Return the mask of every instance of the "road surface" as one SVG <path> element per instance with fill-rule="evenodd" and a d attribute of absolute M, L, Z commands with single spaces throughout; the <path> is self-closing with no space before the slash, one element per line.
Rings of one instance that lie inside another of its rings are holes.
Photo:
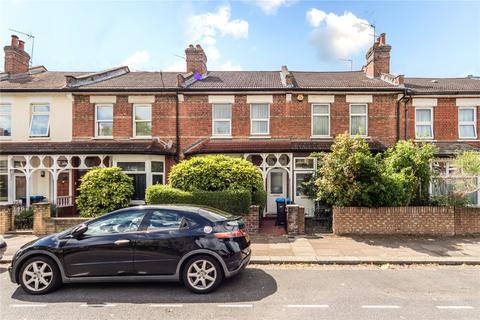
<path fill-rule="evenodd" d="M 450 319 L 480 319 L 480 267 L 407 267 L 384 268 L 369 266 L 353 267 L 291 266 L 251 266 L 241 275 L 226 282 L 217 292 L 207 295 L 195 295 L 185 290 L 181 285 L 173 283 L 87 284 L 66 285 L 56 292 L 42 296 L 31 296 L 24 293 L 22 289 L 9 282 L 5 264 L 0 266 L 0 320 L 38 319 L 187 319 L 192 320 L 209 319 L 276 319 L 280 320 L 309 319 Z"/>

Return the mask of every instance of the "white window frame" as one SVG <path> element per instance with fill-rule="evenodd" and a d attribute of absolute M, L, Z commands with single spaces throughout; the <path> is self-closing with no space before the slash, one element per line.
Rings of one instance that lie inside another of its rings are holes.
<path fill-rule="evenodd" d="M 293 158 L 293 162 L 294 170 L 297 171 L 315 171 L 316 167 L 316 158 L 312 157 L 295 157 Z M 312 159 L 313 161 L 313 167 L 311 168 L 301 168 L 297 167 L 296 161 L 294 160 L 306 160 L 308 159 Z"/>
<path fill-rule="evenodd" d="M 258 136 L 262 137 L 263 136 L 269 136 L 270 134 L 270 104 L 268 103 L 251 103 L 250 106 L 250 134 L 253 136 Z M 266 105 L 267 107 L 267 119 L 256 119 L 254 120 L 252 116 L 252 112 L 253 106 L 257 106 L 255 105 Z M 253 123 L 254 121 L 258 121 L 267 122 L 267 132 L 265 133 L 254 133 L 253 130 Z"/>
<path fill-rule="evenodd" d="M 137 122 L 150 122 L 151 126 L 151 131 L 153 130 L 152 113 L 152 105 L 150 104 L 133 104 L 133 118 L 132 116 L 133 122 L 133 137 L 136 138 L 144 139 L 148 139 L 152 137 L 152 132 L 150 132 L 150 135 L 137 135 L 136 130 Z M 136 107 L 149 107 L 150 109 L 150 120 L 136 120 Z"/>
<path fill-rule="evenodd" d="M 49 103 L 34 103 L 30 105 L 31 115 L 29 129 L 29 137 L 37 138 L 38 137 L 46 138 L 50 137 L 50 114 L 51 108 Z M 47 132 L 46 134 L 32 134 L 31 130 L 32 130 L 33 119 L 35 115 L 48 115 Z M 34 110 L 36 106 L 48 106 L 49 110 L 48 112 L 44 112 L 34 111 Z"/>
<path fill-rule="evenodd" d="M 11 175 L 9 174 L 8 163 L 8 158 L 6 158 L 0 157 L 0 161 L 6 161 L 6 171 L 4 172 L 0 171 L 0 176 L 7 176 L 7 185 L 5 186 L 7 190 L 7 201 L 0 201 L 0 203 L 8 203 L 9 201 L 12 187 L 11 184 Z"/>
<path fill-rule="evenodd" d="M 0 106 L 9 108 L 9 111 L 7 112 L 1 112 L 0 110 L 0 116 L 5 116 L 9 118 L 10 126 L 10 135 L 8 136 L 0 136 L 0 139 L 3 140 L 7 140 L 12 138 L 12 108 L 11 104 L 7 103 L 2 103 Z"/>
<path fill-rule="evenodd" d="M 150 181 L 150 185 L 153 185 L 153 176 L 158 175 L 162 175 L 162 183 L 164 186 L 165 182 L 165 160 L 150 160 L 150 170 L 149 170 L 151 174 Z M 162 162 L 163 164 L 163 171 L 161 172 L 153 172 L 151 168 L 152 168 L 152 162 Z M 149 180 L 147 175 L 147 184 Z"/>
<path fill-rule="evenodd" d="M 114 123 L 113 116 L 113 111 L 114 105 L 112 104 L 95 104 L 95 138 L 108 139 L 113 139 L 113 127 Z M 98 120 L 98 107 L 105 107 L 107 106 L 112 108 L 112 120 Z M 98 124 L 101 122 L 112 122 L 112 134 L 111 136 L 107 136 L 99 135 Z"/>
<path fill-rule="evenodd" d="M 476 140 L 477 138 L 477 108 L 475 107 L 458 107 L 458 131 L 459 139 L 466 140 Z M 472 137 L 463 137 L 460 135 L 461 129 L 460 131 L 461 126 L 470 126 L 473 125 L 474 127 L 474 136 Z M 473 121 L 461 121 L 460 118 L 460 111 L 463 110 L 473 110 L 474 117 Z"/>
<path fill-rule="evenodd" d="M 312 104 L 311 105 L 311 137 L 314 138 L 323 138 L 327 137 L 327 138 L 331 136 L 331 114 L 330 116 L 331 110 L 331 105 L 328 103 L 314 103 Z M 328 131 L 327 135 L 315 135 L 314 132 L 314 118 L 317 117 L 324 117 L 327 116 L 328 118 Z M 314 106 L 327 106 L 328 108 L 328 113 L 314 113 Z"/>
<path fill-rule="evenodd" d="M 232 123 L 233 111 L 233 107 L 231 103 L 213 103 L 212 106 L 212 137 L 229 138 L 232 136 Z M 215 116 L 215 106 L 219 106 L 217 105 L 226 105 L 230 106 L 230 117 L 229 119 L 225 118 L 216 119 Z M 229 122 L 229 133 L 225 134 L 216 134 L 215 131 L 215 122 Z"/>
<path fill-rule="evenodd" d="M 352 111 L 351 113 L 352 106 L 364 106 L 365 108 L 365 114 L 355 114 L 355 116 L 365 116 L 365 133 L 361 135 L 359 134 L 355 134 L 355 136 L 363 137 L 367 137 L 368 135 L 368 103 L 352 103 L 350 104 L 349 105 L 349 135 L 353 136 L 352 135 Z"/>
<path fill-rule="evenodd" d="M 420 140 L 433 140 L 434 138 L 434 108 L 432 107 L 415 107 L 415 123 L 414 127 L 415 133 L 415 139 Z M 421 137 L 417 136 L 417 125 L 425 126 L 427 125 L 431 126 L 432 137 Z M 430 121 L 426 122 L 419 122 L 417 119 L 417 110 L 430 110 L 431 117 Z"/>

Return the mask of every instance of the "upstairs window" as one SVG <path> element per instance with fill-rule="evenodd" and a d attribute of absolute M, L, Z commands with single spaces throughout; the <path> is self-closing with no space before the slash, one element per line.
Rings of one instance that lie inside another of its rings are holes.
<path fill-rule="evenodd" d="M 96 117 L 95 119 L 96 123 L 95 136 L 98 137 L 109 138 L 113 137 L 113 105 L 96 105 Z"/>
<path fill-rule="evenodd" d="M 350 107 L 350 135 L 368 136 L 368 108 L 366 104 L 351 104 Z"/>
<path fill-rule="evenodd" d="M 232 108 L 231 104 L 213 104 L 213 136 L 231 136 L 231 126 L 232 112 Z"/>
<path fill-rule="evenodd" d="M 29 132 L 31 137 L 49 137 L 49 120 L 50 106 L 46 104 L 34 104 L 32 106 L 31 119 L 30 128 Z"/>
<path fill-rule="evenodd" d="M 3 137 L 10 137 L 11 135 L 11 105 L 1 104 L 0 107 L 0 138 Z"/>
<path fill-rule="evenodd" d="M 326 104 L 312 104 L 312 136 L 316 137 L 317 136 L 330 136 L 330 105 Z"/>
<path fill-rule="evenodd" d="M 269 135 L 269 104 L 251 104 L 251 135 Z"/>
<path fill-rule="evenodd" d="M 416 139 L 433 139 L 433 108 L 415 108 L 415 135 Z"/>
<path fill-rule="evenodd" d="M 459 123 L 459 139 L 477 139 L 476 111 L 476 107 L 460 107 L 458 111 Z"/>
<path fill-rule="evenodd" d="M 134 105 L 134 133 L 135 137 L 151 137 L 152 125 L 151 109 L 151 105 Z"/>

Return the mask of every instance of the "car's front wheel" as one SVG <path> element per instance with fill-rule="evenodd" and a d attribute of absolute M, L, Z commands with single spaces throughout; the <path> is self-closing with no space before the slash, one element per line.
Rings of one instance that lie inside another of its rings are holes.
<path fill-rule="evenodd" d="M 19 276 L 20 284 L 27 293 L 35 295 L 45 294 L 55 290 L 61 285 L 61 276 L 58 267 L 53 260 L 47 257 L 40 256 L 36 257 L 32 257 L 23 263 Z"/>
<path fill-rule="evenodd" d="M 220 265 L 216 259 L 206 255 L 199 256 L 196 256 L 189 260 L 183 269 L 182 276 L 183 283 L 189 290 L 195 293 L 208 293 L 214 291 L 221 283 L 223 279 L 223 273 Z"/>

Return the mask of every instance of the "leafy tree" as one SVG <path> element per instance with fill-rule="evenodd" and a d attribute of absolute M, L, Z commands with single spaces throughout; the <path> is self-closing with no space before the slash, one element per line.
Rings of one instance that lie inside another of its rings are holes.
<path fill-rule="evenodd" d="M 109 168 L 97 168 L 89 170 L 81 179 L 81 184 L 79 188 L 79 195 L 76 200 L 77 205 L 80 211 L 80 215 L 84 217 L 94 217 L 128 206 L 134 191 L 132 178 L 122 172 L 120 168 L 115 167 Z"/>

